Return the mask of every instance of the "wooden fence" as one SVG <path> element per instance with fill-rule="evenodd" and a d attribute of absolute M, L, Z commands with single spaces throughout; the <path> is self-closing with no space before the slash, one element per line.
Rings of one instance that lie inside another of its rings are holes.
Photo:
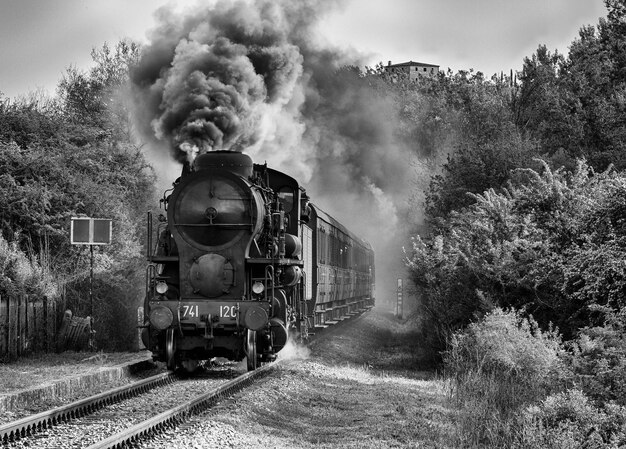
<path fill-rule="evenodd" d="M 57 332 L 57 320 L 56 301 L 45 298 L 41 299 L 22 296 L 16 298 L 4 296 L 0 296 L 0 360 L 14 359 L 32 352 L 47 352 L 55 350 L 55 336 Z"/>

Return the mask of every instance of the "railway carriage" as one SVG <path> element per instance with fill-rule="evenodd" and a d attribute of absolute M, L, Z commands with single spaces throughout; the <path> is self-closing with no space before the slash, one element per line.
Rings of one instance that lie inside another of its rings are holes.
<path fill-rule="evenodd" d="M 190 370 L 200 361 L 220 356 L 233 360 L 247 359 L 248 369 L 254 370 L 260 362 L 272 361 L 290 338 L 306 340 L 310 334 L 373 306 L 374 256 L 370 245 L 311 203 L 305 191 L 294 178 L 264 165 L 255 164 L 243 153 L 216 151 L 199 155 L 192 164 L 184 167 L 182 175 L 165 194 L 162 202 L 168 216 L 161 214 L 155 231 L 151 214 L 148 220 L 148 261 L 142 339 L 156 360 L 165 361 L 170 369 L 182 366 Z"/>
<path fill-rule="evenodd" d="M 312 236 L 312 265 L 309 270 L 312 282 L 307 287 L 311 289 L 309 307 L 307 315 L 315 327 L 326 327 L 363 311 L 373 306 L 374 278 L 374 261 L 372 248 L 368 243 L 351 232 L 340 223 L 313 204 L 310 222 L 302 227 L 310 228 Z"/>

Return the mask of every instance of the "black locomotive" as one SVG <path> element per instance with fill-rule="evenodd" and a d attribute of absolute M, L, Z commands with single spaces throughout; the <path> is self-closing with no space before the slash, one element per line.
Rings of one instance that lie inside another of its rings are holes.
<path fill-rule="evenodd" d="M 246 357 L 248 369 L 253 370 L 262 362 L 273 360 L 290 338 L 307 339 L 314 329 L 326 327 L 373 306 L 374 302 L 374 257 L 371 246 L 311 203 L 304 189 L 290 176 L 262 165 L 254 164 L 249 156 L 239 152 L 215 151 L 197 156 L 192 164 L 184 166 L 182 175 L 164 195 L 163 203 L 168 216 L 160 215 L 155 240 L 152 215 L 148 217 L 148 261 L 142 339 L 155 360 L 165 361 L 171 370 L 181 365 L 190 371 L 200 360 L 221 357 L 239 361 Z"/>

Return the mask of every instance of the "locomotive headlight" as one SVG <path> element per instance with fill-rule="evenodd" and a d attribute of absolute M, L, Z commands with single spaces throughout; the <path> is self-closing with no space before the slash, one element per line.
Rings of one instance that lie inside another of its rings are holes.
<path fill-rule="evenodd" d="M 168 290 L 168 286 L 165 282 L 161 281 L 159 283 L 158 281 L 155 288 L 157 293 L 161 294 L 165 294 Z"/>
<path fill-rule="evenodd" d="M 262 293 L 264 290 L 265 289 L 264 284 L 258 281 L 253 284 L 252 289 L 253 293 L 257 294 L 257 295 Z"/>
<path fill-rule="evenodd" d="M 155 306 L 150 312 L 149 318 L 152 326 L 159 330 L 163 330 L 168 328 L 172 324 L 173 320 L 173 315 L 172 311 L 168 308 L 163 306 Z"/>

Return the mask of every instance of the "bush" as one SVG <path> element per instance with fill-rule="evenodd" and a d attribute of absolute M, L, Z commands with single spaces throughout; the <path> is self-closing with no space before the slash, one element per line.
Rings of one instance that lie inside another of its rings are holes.
<path fill-rule="evenodd" d="M 595 305 L 608 306 L 616 310 L 625 306 L 623 291 L 626 285 L 626 223 L 623 217 L 626 210 L 626 174 L 612 171 L 595 174 L 584 161 L 580 161 L 574 173 L 551 169 L 543 162 L 543 172 L 528 169 L 516 171 L 508 190 L 500 192 L 489 190 L 474 196 L 476 203 L 460 212 L 455 212 L 430 236 L 414 239 L 413 251 L 406 261 L 413 281 L 422 292 L 422 301 L 425 312 L 432 315 L 431 321 L 437 333 L 447 333 L 464 327 L 474 318 L 495 307 L 533 310 L 534 317 L 544 328 L 551 322 L 556 324 L 566 339 L 574 339 L 580 328 L 593 324 L 602 324 L 602 316 L 592 310 Z"/>
<path fill-rule="evenodd" d="M 485 445 L 496 446 L 505 445 L 514 440 L 514 425 L 517 415 L 527 406 L 545 398 L 548 394 L 568 382 L 571 376 L 562 360 L 564 349 L 558 334 L 554 331 L 542 332 L 533 318 L 523 318 L 519 312 L 496 309 L 479 322 L 471 324 L 466 331 L 454 333 L 444 359 L 445 369 L 451 381 L 451 398 L 459 408 L 458 437 L 463 445 Z"/>
<path fill-rule="evenodd" d="M 587 327 L 581 330 L 577 339 L 571 343 L 570 363 L 578 386 L 592 399 L 598 404 L 613 402 L 621 406 L 626 406 L 626 341 L 624 337 L 626 333 L 626 310 L 622 310 L 618 313 L 606 308 L 601 311 L 606 315 L 604 326 Z"/>
<path fill-rule="evenodd" d="M 514 377 L 519 381 L 534 384 L 548 381 L 547 377 L 561 364 L 560 356 L 563 352 L 562 344 L 556 331 L 542 332 L 532 317 L 525 319 L 518 311 L 504 311 L 497 308 L 480 322 L 471 324 L 465 332 L 454 334 L 445 358 L 446 368 L 456 374 L 463 374 L 469 370 L 495 374 L 505 377 Z"/>
<path fill-rule="evenodd" d="M 6 295 L 12 297 L 19 295 L 31 294 L 35 297 L 40 298 L 46 296 L 50 298 L 56 298 L 59 294 L 59 286 L 55 280 L 53 275 L 47 262 L 48 258 L 46 252 L 42 253 L 38 259 L 33 253 L 29 256 L 20 249 L 15 241 L 9 242 L 0 235 L 0 295 Z"/>
<path fill-rule="evenodd" d="M 451 387 L 451 398 L 459 409 L 456 445 L 466 447 L 565 448 L 589 448 L 622 447 L 626 444 L 625 363 L 626 346 L 624 342 L 623 315 L 607 312 L 607 325 L 583 329 L 578 339 L 565 346 L 556 331 L 542 332 L 533 318 L 523 318 L 520 312 L 496 309 L 482 320 L 469 326 L 466 331 L 454 333 L 444 359 Z"/>
<path fill-rule="evenodd" d="M 575 389 L 550 395 L 538 405 L 528 407 L 520 417 L 518 434 L 515 442 L 511 447 L 530 448 L 555 448 L 559 449 L 623 447 L 626 442 L 626 408 L 612 403 L 598 409 L 582 391 Z"/>

